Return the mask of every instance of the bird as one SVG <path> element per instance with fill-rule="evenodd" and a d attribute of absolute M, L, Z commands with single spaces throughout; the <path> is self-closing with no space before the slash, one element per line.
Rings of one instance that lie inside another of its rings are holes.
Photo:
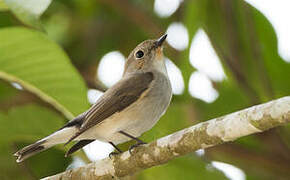
<path fill-rule="evenodd" d="M 77 142 L 67 151 L 65 156 L 72 154 L 86 145 L 96 140 L 110 143 L 117 151 L 113 153 L 120 153 L 123 151 L 116 145 L 132 140 L 137 142 L 128 149 L 130 150 L 145 143 L 139 137 L 145 132 L 151 129 L 158 121 L 167 109 L 170 103 L 172 95 L 172 90 L 165 64 L 165 60 L 163 52 L 163 45 L 167 35 L 166 33 L 159 38 L 146 40 L 142 42 L 131 52 L 126 60 L 125 65 L 124 72 L 120 80 L 106 91 L 88 110 L 82 113 L 67 123 L 60 129 L 48 136 L 36 142 L 21 149 L 13 155 L 17 157 L 16 162 L 21 162 L 26 159 L 55 145 L 60 144 L 67 144 L 73 141 Z"/>

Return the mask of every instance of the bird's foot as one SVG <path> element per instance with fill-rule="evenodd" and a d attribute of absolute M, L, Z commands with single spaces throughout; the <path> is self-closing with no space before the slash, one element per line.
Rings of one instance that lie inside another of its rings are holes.
<path fill-rule="evenodd" d="M 122 153 L 120 152 L 116 152 L 114 151 L 109 154 L 109 158 L 112 159 L 112 157 L 118 155 Z"/>
<path fill-rule="evenodd" d="M 132 145 L 129 149 L 129 153 L 131 154 L 133 149 L 141 145 L 147 144 L 147 143 L 142 141 L 138 141 L 136 144 Z"/>
<path fill-rule="evenodd" d="M 112 157 L 121 153 L 122 153 L 122 150 L 117 147 L 113 142 L 108 142 L 116 149 L 114 150 L 118 150 L 116 151 L 118 152 L 114 151 L 109 154 L 109 158 L 112 159 Z"/>

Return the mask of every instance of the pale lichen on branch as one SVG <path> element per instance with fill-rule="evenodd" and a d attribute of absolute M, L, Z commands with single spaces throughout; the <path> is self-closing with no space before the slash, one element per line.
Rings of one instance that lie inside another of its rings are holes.
<path fill-rule="evenodd" d="M 267 103 L 255 106 L 227 115 L 204 122 L 182 130 L 157 140 L 149 144 L 135 148 L 131 155 L 128 151 L 116 156 L 112 159 L 107 158 L 87 165 L 86 166 L 70 170 L 64 172 L 50 177 L 45 178 L 46 180 L 85 179 L 111 179 L 124 177 L 154 166 L 166 163 L 173 158 L 184 155 L 190 152 L 224 143 L 248 135 L 264 131 L 271 128 L 290 122 L 290 96 L 271 101 Z"/>

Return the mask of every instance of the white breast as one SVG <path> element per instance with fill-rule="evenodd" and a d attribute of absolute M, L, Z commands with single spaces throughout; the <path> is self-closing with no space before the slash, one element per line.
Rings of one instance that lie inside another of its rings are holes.
<path fill-rule="evenodd" d="M 154 79 L 151 88 L 147 91 L 145 96 L 120 112 L 113 115 L 99 124 L 93 127 L 82 134 L 78 139 L 96 139 L 107 142 L 112 142 L 116 144 L 122 143 L 131 140 L 123 135 L 117 132 L 123 131 L 133 136 L 138 137 L 143 133 L 147 131 L 153 127 L 167 108 L 170 102 L 171 96 L 172 96 L 170 83 L 167 77 L 162 73 L 155 71 L 154 74 Z"/>

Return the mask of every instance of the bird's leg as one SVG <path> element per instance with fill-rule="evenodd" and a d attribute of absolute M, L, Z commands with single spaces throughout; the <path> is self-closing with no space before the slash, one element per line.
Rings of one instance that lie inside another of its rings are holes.
<path fill-rule="evenodd" d="M 119 131 L 120 133 L 136 141 L 137 143 L 133 145 L 129 148 L 129 152 L 131 153 L 132 149 L 141 145 L 145 144 L 147 143 L 143 141 L 127 133 L 123 131 Z"/>
<path fill-rule="evenodd" d="M 136 143 L 146 144 L 146 143 L 136 137 L 133 136 L 123 131 L 119 131 L 119 133 L 120 133 L 136 141 L 138 142 Z"/>
<path fill-rule="evenodd" d="M 122 150 L 117 147 L 113 142 L 108 142 L 119 152 L 114 152 L 114 151 L 109 154 L 110 159 L 113 155 L 116 155 L 122 153 Z"/>

